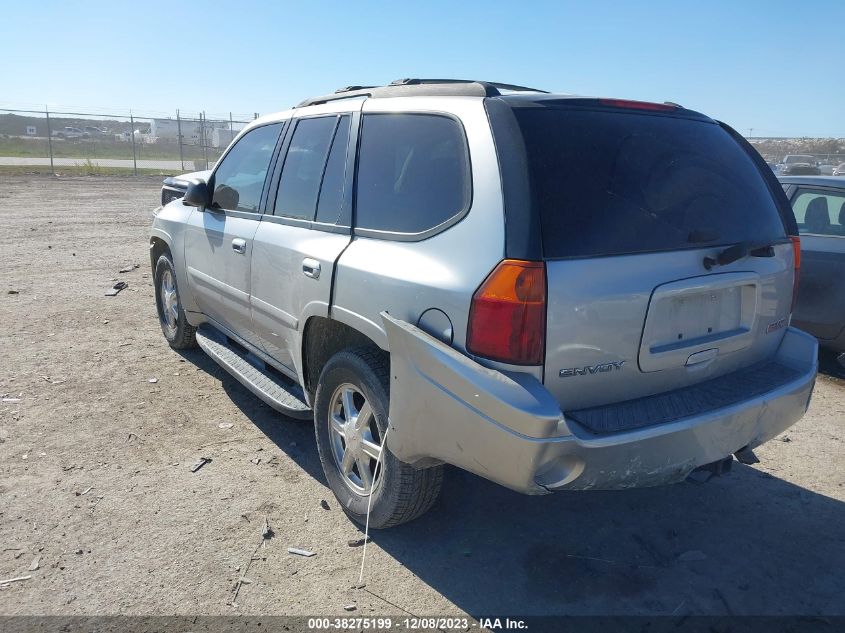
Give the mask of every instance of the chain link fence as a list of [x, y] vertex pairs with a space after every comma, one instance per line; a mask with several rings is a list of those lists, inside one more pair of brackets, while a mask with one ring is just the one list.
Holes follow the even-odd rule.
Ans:
[[203, 112], [184, 115], [177, 110], [172, 116], [137, 116], [132, 113], [89, 113], [68, 111], [9, 109], [0, 108], [0, 172], [16, 171], [97, 175], [114, 173], [123, 174], [171, 174], [208, 169], [213, 166], [230, 142], [257, 114], [251, 116], [207, 117]]

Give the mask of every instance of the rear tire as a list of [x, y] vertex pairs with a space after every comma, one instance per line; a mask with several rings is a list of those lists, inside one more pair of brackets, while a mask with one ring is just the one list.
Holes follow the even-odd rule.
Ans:
[[165, 337], [171, 347], [178, 350], [196, 347], [196, 328], [188, 324], [184, 311], [176, 282], [175, 268], [169, 253], [164, 253], [159, 258], [156, 264], [154, 275], [154, 282], [156, 302], [160, 326]]
[[[431, 508], [439, 496], [443, 478], [443, 466], [417, 469], [399, 460], [384, 446], [383, 439], [387, 430], [389, 401], [389, 359], [385, 353], [375, 347], [362, 347], [340, 352], [331, 358], [322, 371], [317, 387], [315, 399], [315, 429], [320, 460], [330, 488], [348, 516], [362, 526], [366, 523], [368, 502], [373, 478], [376, 483], [372, 498], [369, 525], [375, 529], [392, 527], [415, 519]], [[380, 451], [381, 460], [376, 477], [375, 457]]]

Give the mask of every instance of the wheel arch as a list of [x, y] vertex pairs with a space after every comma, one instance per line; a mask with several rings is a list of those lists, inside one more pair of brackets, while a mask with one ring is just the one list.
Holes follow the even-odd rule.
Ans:
[[165, 253], [170, 253], [172, 258], [172, 254], [169, 243], [162, 237], [159, 235], [155, 234], [150, 237], [150, 255], [151, 271], [154, 275], [157, 261], [158, 261], [159, 257]]
[[320, 374], [328, 361], [337, 353], [350, 348], [365, 346], [371, 346], [381, 350], [379, 345], [372, 339], [349, 325], [334, 319], [318, 316], [312, 316], [307, 321], [303, 329], [301, 353], [303, 386], [309, 397], [310, 402], [313, 402]]

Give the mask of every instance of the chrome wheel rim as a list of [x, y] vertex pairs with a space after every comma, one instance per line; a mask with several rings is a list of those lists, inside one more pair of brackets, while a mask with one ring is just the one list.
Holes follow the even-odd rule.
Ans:
[[[382, 449], [382, 439], [373, 410], [363, 393], [353, 385], [346, 383], [339, 386], [332, 395], [328, 415], [331, 448], [333, 456], [344, 483], [354, 492], [360, 495], [365, 495], [371, 493]], [[382, 480], [384, 474], [380, 472], [377, 484]], [[384, 469], [383, 462], [378, 468]]]
[[160, 296], [162, 312], [162, 322], [169, 332], [175, 332], [177, 328], [178, 320], [179, 300], [174, 277], [172, 271], [168, 269], [162, 275], [160, 285]]

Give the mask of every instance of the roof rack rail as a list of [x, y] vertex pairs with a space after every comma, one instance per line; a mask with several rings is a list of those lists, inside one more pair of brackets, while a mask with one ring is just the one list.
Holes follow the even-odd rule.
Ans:
[[413, 78], [404, 78], [392, 81], [388, 86], [411, 85], [453, 84], [462, 84], [475, 83], [490, 86], [498, 90], [515, 91], [522, 91], [546, 93], [549, 91], [512, 84], [497, 82], [456, 79], [435, 79]]
[[377, 86], [352, 85], [348, 86], [342, 87], [335, 90], [335, 94], [340, 94], [352, 91], [357, 91], [371, 89]]
[[341, 88], [337, 90], [332, 94], [314, 97], [302, 101], [295, 107], [302, 107], [326, 103], [331, 101], [361, 97], [380, 98], [408, 96], [464, 96], [487, 97], [501, 96], [502, 92], [536, 92], [547, 93], [542, 90], [509, 84], [481, 81], [453, 79], [436, 79], [406, 78], [396, 80], [385, 86], [362, 86], [354, 85]]

